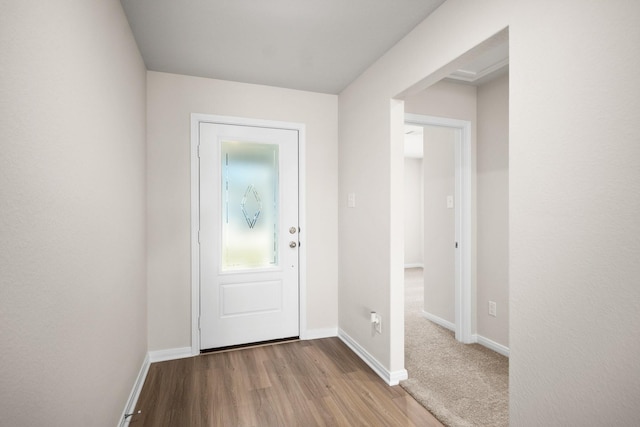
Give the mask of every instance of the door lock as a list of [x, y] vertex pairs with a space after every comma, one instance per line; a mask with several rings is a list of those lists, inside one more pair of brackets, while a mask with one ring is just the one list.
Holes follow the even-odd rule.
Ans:
[[295, 248], [297, 245], [298, 244], [294, 241], [290, 241], [289, 245], [291, 249], [292, 248]]
[[290, 234], [295, 234], [297, 230], [297, 228], [295, 227], [290, 227], [289, 230]]

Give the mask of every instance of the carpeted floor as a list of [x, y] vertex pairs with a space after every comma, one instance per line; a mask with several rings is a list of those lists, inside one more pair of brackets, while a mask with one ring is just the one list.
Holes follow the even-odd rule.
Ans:
[[508, 358], [492, 351], [478, 344], [463, 344], [455, 340], [454, 333], [429, 321], [422, 316], [423, 294], [422, 269], [406, 269], [405, 274], [405, 365], [410, 377], [399, 384], [444, 424], [450, 427], [485, 426], [497, 427], [508, 426]]

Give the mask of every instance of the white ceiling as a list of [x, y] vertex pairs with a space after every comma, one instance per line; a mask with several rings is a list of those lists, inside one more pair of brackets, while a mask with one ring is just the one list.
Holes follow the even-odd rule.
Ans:
[[327, 93], [337, 94], [445, 1], [443, 0], [195, 0], [187, 1], [165, 0], [121, 0], [146, 66], [150, 70]]

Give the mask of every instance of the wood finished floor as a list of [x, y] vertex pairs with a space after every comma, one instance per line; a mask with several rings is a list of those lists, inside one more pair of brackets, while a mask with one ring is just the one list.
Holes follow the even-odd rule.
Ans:
[[316, 340], [291, 342], [219, 353], [204, 354], [196, 357], [152, 364], [150, 368], [136, 408], [142, 412], [133, 416], [129, 426], [141, 427], [268, 426], [402, 426], [443, 427], [434, 417], [399, 386], [389, 387], [361, 360], [336, 337]]

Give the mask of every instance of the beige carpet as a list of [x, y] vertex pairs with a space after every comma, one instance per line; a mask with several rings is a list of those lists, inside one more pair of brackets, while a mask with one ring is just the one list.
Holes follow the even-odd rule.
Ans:
[[508, 358], [477, 344], [462, 344], [455, 340], [454, 333], [427, 320], [422, 315], [423, 299], [422, 269], [407, 269], [405, 274], [405, 365], [410, 377], [399, 384], [444, 424], [450, 427], [485, 426], [497, 427], [508, 426]]

